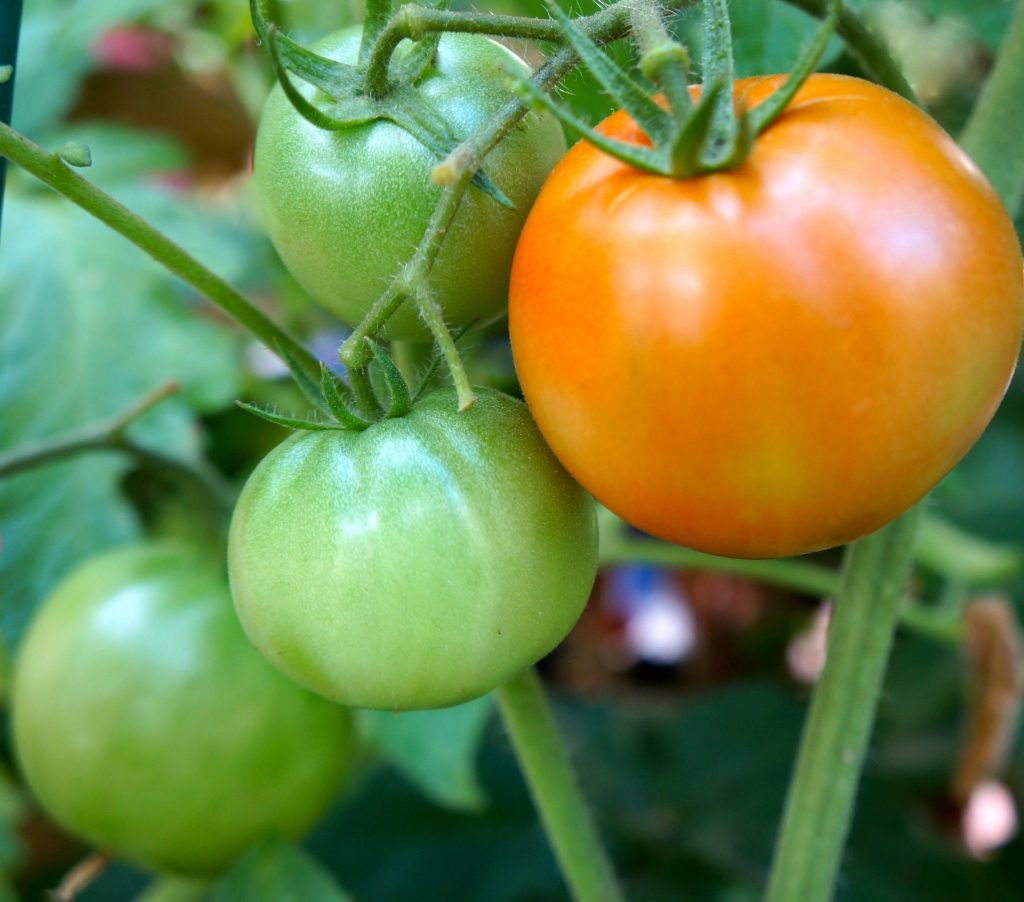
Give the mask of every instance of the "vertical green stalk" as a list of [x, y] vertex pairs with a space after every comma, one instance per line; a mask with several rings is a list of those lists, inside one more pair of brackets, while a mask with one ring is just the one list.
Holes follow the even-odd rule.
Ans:
[[538, 677], [532, 669], [528, 669], [497, 691], [499, 705], [522, 771], [563, 874], [577, 902], [621, 902], [623, 896], [580, 791], [572, 768]]
[[[914, 538], [920, 516], [920, 504], [897, 521], [848, 548], [829, 637], [827, 661], [812, 701], [787, 802], [767, 893], [768, 902], [817, 902], [831, 898], [851, 820], [854, 800], [899, 613], [902, 586], [909, 571]], [[963, 147], [973, 156], [994, 186], [1012, 216], [1019, 210], [1024, 188], [1024, 156], [1020, 152], [1024, 128], [1024, 0], [1019, 1], [1007, 36], [962, 138]]]
[[1024, 192], [1024, 50], [1024, 2], [1018, 2], [1014, 15], [991, 74], [962, 134], [960, 142], [986, 175], [1012, 215], [1017, 212]]
[[826, 664], [815, 689], [787, 802], [767, 895], [768, 902], [817, 902], [831, 898], [852, 816], [853, 803], [868, 744], [912, 558], [914, 540], [923, 504], [919, 504], [893, 523], [848, 547], [829, 633]]
[[[5, 0], [0, 18], [0, 67], [5, 67], [6, 79], [0, 83], [0, 122], [10, 125], [12, 115], [16, 59], [22, 12], [22, 0]], [[2, 218], [3, 200], [6, 170], [6, 159], [0, 156], [0, 218]]]

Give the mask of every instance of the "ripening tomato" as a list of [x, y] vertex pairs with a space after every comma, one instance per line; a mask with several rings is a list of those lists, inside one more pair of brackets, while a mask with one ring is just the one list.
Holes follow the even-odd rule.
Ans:
[[221, 565], [181, 546], [155, 543], [118, 550], [92, 559], [71, 573], [45, 602], [19, 650], [14, 676], [12, 716], [14, 748], [29, 785], [45, 809], [62, 825], [104, 850], [157, 870], [191, 874], [217, 873], [251, 845], [273, 835], [297, 835], [311, 826], [333, 797], [349, 764], [352, 739], [349, 711], [302, 689], [275, 671], [248, 642], [236, 618]]
[[[357, 323], [416, 249], [442, 192], [429, 178], [440, 157], [413, 136], [389, 121], [373, 121], [330, 131], [312, 125], [294, 108], [279, 86], [270, 94], [260, 121], [254, 156], [254, 190], [267, 231], [287, 268], [314, 299], [351, 326]], [[544, 178], [565, 151], [564, 133], [554, 117], [532, 113], [488, 155], [484, 168], [491, 180], [516, 206], [507, 208], [474, 187], [465, 196], [430, 276], [430, 284], [449, 322], [463, 324], [501, 312], [506, 304], [509, 269], [519, 231]], [[510, 98], [506, 66], [530, 71], [510, 50], [481, 35], [445, 34], [440, 41], [433, 69], [415, 88], [458, 140], [467, 138]], [[311, 47], [322, 55], [346, 63], [356, 62], [362, 31], [359, 25], [330, 35]], [[430, 335], [412, 303], [406, 303], [386, 324], [389, 338], [429, 341]], [[319, 91], [295, 78], [296, 86], [313, 103], [324, 98]], [[401, 59], [411, 44], [400, 45], [395, 59]]]
[[[902, 98], [850, 76], [816, 75], [809, 79], [785, 113], [759, 137], [747, 162], [731, 171], [678, 181], [637, 171], [580, 141], [554, 169], [528, 218], [514, 258], [510, 298], [510, 327], [515, 364], [532, 414], [560, 461], [598, 500], [635, 525], [666, 540], [710, 552], [744, 558], [800, 554], [855, 539], [890, 521], [927, 493], [973, 444], [994, 412], [1012, 373], [1021, 337], [1024, 294], [1021, 253], [1011, 222], [978, 168], [933, 121]], [[737, 82], [735, 99], [752, 108], [780, 84], [781, 75]], [[601, 124], [603, 133], [639, 144], [647, 139], [621, 111]]]
[[238, 615], [251, 640], [275, 666], [306, 687], [348, 705], [395, 710], [440, 707], [464, 702], [497, 687], [553, 649], [572, 628], [587, 600], [596, 571], [597, 535], [593, 503], [552, 456], [521, 402], [493, 390], [477, 388], [478, 400], [468, 411], [458, 412], [454, 390], [439, 391], [421, 400], [406, 417], [382, 420], [360, 433], [331, 430], [296, 434], [266, 456], [246, 483], [232, 519], [229, 542], [229, 577]]

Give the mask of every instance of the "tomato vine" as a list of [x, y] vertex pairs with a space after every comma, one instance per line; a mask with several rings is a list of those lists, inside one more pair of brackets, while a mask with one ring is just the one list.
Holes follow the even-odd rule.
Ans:
[[[524, 119], [531, 101], [548, 103], [547, 96], [589, 51], [632, 33], [639, 37], [644, 72], [665, 91], [676, 126], [683, 127], [691, 99], [680, 65], [686, 50], [670, 41], [654, 6], [622, 0], [590, 16], [545, 20], [405, 5], [393, 11], [389, 2], [368, 3], [367, 35], [358, 55], [366, 66], [363, 87], [368, 98], [381, 98], [390, 90], [389, 66], [400, 42], [448, 32], [526, 38], [555, 45], [547, 60], [526, 79], [524, 97], [512, 97], [434, 168], [433, 179], [443, 189], [418, 245], [339, 350], [355, 403], [338, 417], [367, 417], [358, 428], [382, 414], [367, 372], [386, 323], [403, 303], [413, 304], [429, 328], [452, 377], [460, 411], [472, 406], [476, 398], [458, 347], [427, 282], [458, 212], [489, 153]], [[832, 628], [829, 660], [812, 704], [768, 895], [774, 901], [827, 898], [834, 882], [893, 632], [899, 617], [921, 511], [917, 509], [850, 548], [837, 589], [837, 615]], [[619, 899], [616, 881], [591, 824], [534, 673], [527, 671], [499, 690], [502, 710], [557, 854], [578, 899]], [[251, 334], [286, 357], [300, 378], [324, 385], [319, 364], [304, 347], [223, 280], [199, 264], [177, 245], [68, 167], [89, 164], [81, 147], [50, 153], [0, 123], [0, 152], [130, 240], [238, 321]], [[1019, 146], [1005, 137], [1006, 121], [1022, 121], [1019, 86], [1024, 80], [1024, 6], [1021, 2], [990, 81], [964, 134], [964, 143], [988, 173], [1010, 209], [1017, 207], [1024, 184], [1024, 158], [998, 150]], [[125, 438], [125, 425], [157, 399], [156, 395], [100, 427], [0, 459], [0, 475], [72, 453], [103, 448], [146, 456]], [[914, 95], [887, 51], [854, 13], [845, 8], [836, 15], [836, 30], [872, 76], [906, 98]], [[791, 561], [792, 568], [775, 567], [775, 578], [824, 592], [836, 587], [835, 578]], [[728, 98], [711, 97], [706, 118], [739, 144], [743, 125], [722, 118], [732, 108]], [[786, 0], [821, 19], [838, 12], [827, 0]], [[605, 559], [635, 559], [643, 555], [624, 542]], [[692, 153], [679, 172], [705, 171]], [[272, 52], [280, 53], [276, 30], [266, 32]], [[672, 0], [663, 6], [671, 11], [689, 4]]]

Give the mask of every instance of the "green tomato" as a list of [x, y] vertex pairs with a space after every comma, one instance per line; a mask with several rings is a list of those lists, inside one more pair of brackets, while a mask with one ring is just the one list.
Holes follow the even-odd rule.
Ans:
[[229, 541], [229, 575], [236, 608], [249, 638], [281, 671], [323, 696], [355, 706], [395, 710], [441, 707], [466, 701], [497, 687], [553, 649], [573, 626], [586, 602], [596, 572], [597, 536], [593, 503], [551, 455], [522, 402], [490, 389], [478, 389], [478, 402], [466, 412], [457, 412], [454, 391], [444, 390], [425, 398], [405, 417], [381, 421], [362, 432], [322, 431], [294, 435], [263, 459], [244, 488], [233, 517]]
[[62, 825], [99, 847], [156, 870], [193, 874], [218, 873], [250, 845], [272, 834], [299, 835], [314, 823], [337, 791], [351, 754], [350, 713], [287, 681], [252, 648], [237, 621], [221, 569], [183, 546], [154, 544], [127, 548], [92, 559], [65, 579], [47, 600], [25, 638], [15, 667], [12, 706], [14, 747], [24, 775], [43, 807]]
[[[415, 251], [441, 193], [429, 178], [440, 158], [396, 124], [379, 121], [328, 131], [311, 124], [296, 111], [278, 85], [269, 96], [259, 125], [254, 158], [254, 185], [261, 216], [278, 253], [294, 277], [320, 303], [348, 324], [355, 325]], [[511, 261], [521, 227], [544, 178], [567, 149], [561, 127], [551, 116], [532, 113], [487, 156], [484, 171], [516, 206], [510, 210], [473, 186], [464, 199], [429, 279], [447, 320], [461, 325], [498, 314], [506, 304]], [[440, 39], [435, 66], [416, 88], [438, 113], [458, 140], [468, 137], [511, 97], [504, 69], [510, 65], [529, 70], [511, 51], [479, 35], [447, 34]], [[323, 55], [349, 64], [356, 61], [361, 35], [359, 26], [333, 33], [311, 48]], [[422, 340], [430, 336], [412, 304], [407, 302], [389, 321], [387, 335], [393, 339]], [[324, 100], [317, 90], [296, 78], [294, 83], [310, 101]], [[399, 58], [411, 45], [407, 43], [398, 49]]]

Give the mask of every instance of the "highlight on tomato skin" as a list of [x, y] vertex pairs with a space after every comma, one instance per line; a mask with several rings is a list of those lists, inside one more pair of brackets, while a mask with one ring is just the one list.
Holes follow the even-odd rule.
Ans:
[[445, 707], [468, 701], [500, 686], [551, 651], [569, 633], [587, 602], [597, 568], [597, 531], [594, 504], [553, 457], [521, 402], [493, 389], [479, 388], [476, 404], [459, 413], [454, 390], [445, 389], [426, 396], [404, 417], [383, 420], [360, 432], [320, 431], [294, 435], [271, 452], [249, 477], [233, 515], [228, 548], [230, 582], [238, 617], [254, 645], [283, 673], [314, 692], [346, 705], [395, 711]]
[[[545, 183], [519, 240], [510, 287], [510, 332], [516, 369], [532, 414], [557, 457], [598, 501], [651, 535], [700, 550], [747, 559], [794, 555], [842, 544], [881, 527], [925, 495], [965, 454], [990, 420], [1008, 385], [1020, 345], [1024, 307], [1021, 251], [1011, 221], [977, 167], [928, 116], [881, 87], [847, 76], [815, 75], [809, 79], [784, 114], [759, 137], [747, 162], [734, 170], [679, 181], [634, 170], [581, 140], [562, 160]], [[733, 96], [754, 107], [780, 82], [777, 76], [739, 80]], [[639, 142], [639, 128], [620, 111], [599, 126], [606, 135]]]

